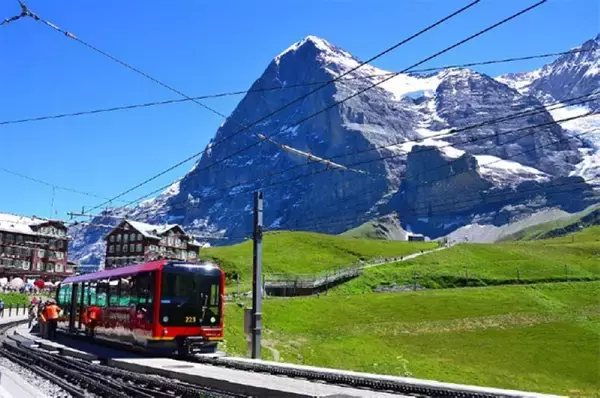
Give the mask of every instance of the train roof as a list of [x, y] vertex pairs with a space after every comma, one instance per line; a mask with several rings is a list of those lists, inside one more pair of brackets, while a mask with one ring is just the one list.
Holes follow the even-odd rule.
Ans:
[[[61, 283], [78, 283], [92, 280], [112, 278], [117, 277], [137, 274], [137, 273], [154, 271], [160, 269], [169, 263], [182, 263], [169, 260], [160, 260], [146, 263], [133, 265], [107, 270], [105, 270], [93, 273], [74, 276], [65, 279]], [[214, 263], [210, 265], [216, 266]], [[203, 265], [200, 263], [196, 265]]]

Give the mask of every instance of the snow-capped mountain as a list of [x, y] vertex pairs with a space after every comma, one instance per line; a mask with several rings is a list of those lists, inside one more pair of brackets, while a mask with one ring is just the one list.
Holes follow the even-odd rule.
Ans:
[[[547, 106], [549, 111], [555, 120], [563, 119], [584, 114], [592, 111], [600, 113], [600, 95], [596, 96], [585, 97], [596, 92], [600, 93], [600, 34], [593, 39], [588, 40], [581, 46], [571, 49], [572, 53], [563, 55], [554, 61], [535, 71], [499, 76], [497, 80], [514, 88], [523, 94], [529, 94], [536, 97]], [[580, 150], [583, 159], [570, 174], [581, 176], [591, 182], [600, 183], [600, 114], [593, 114], [586, 118], [560, 123], [562, 127], [573, 135], [578, 137], [587, 144]], [[566, 108], [556, 109], [563, 104], [570, 103], [571, 99], [580, 97], [585, 103]]]
[[[153, 223], [181, 223], [187, 231], [238, 236], [251, 232], [252, 191], [261, 188], [265, 193], [265, 226], [272, 229], [303, 229], [337, 233], [358, 225], [375, 216], [397, 211], [406, 229], [436, 237], [479, 219], [499, 224], [509, 222], [513, 214], [523, 214], [551, 205], [575, 210], [588, 203], [591, 190], [577, 174], [591, 149], [590, 145], [565, 128], [553, 123], [553, 115], [543, 109], [544, 96], [530, 94], [535, 82], [530, 78], [527, 88], [509, 76], [495, 79], [471, 70], [454, 68], [427, 75], [400, 74], [374, 88], [369, 87], [390, 77], [390, 73], [367, 64], [241, 133], [237, 131], [319, 87], [308, 83], [329, 81], [358, 66], [360, 61], [347, 52], [320, 38], [309, 36], [291, 46], [273, 59], [208, 145], [204, 154], [188, 173], [159, 196], [130, 210], [130, 218]], [[76, 237], [71, 251], [79, 260], [98, 259], [100, 231], [84, 227], [71, 232]], [[360, 170], [365, 173], [328, 169], [322, 164], [282, 149], [277, 143]], [[488, 120], [510, 115], [533, 108], [543, 110], [530, 116], [471, 128]], [[585, 92], [593, 85], [587, 77], [568, 87], [571, 93]], [[565, 185], [579, 187], [579, 192], [564, 196], [559, 188]], [[538, 87], [554, 87], [550, 72], [538, 73], [547, 80]], [[260, 134], [272, 138], [276, 143], [261, 140]], [[282, 90], [260, 90], [284, 85]], [[94, 220], [100, 225], [111, 218]], [[565, 98], [552, 91], [552, 98]], [[539, 124], [547, 124], [541, 128], [530, 128]]]

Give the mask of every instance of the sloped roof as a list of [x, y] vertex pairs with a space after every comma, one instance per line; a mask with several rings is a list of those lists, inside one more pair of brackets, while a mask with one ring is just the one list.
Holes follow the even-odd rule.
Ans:
[[[187, 236], [187, 233], [180, 225], [176, 224], [154, 225], [142, 222], [129, 220], [124, 220], [120, 225], [124, 223], [128, 224], [138, 232], [144, 236], [150, 238], [159, 239], [159, 236], [170, 230], [174, 228], [180, 228]], [[110, 235], [111, 232], [106, 236]]]
[[22, 234], [35, 235], [43, 235], [31, 229], [32, 227], [52, 222], [51, 220], [32, 217], [19, 216], [11, 214], [4, 213], [0, 213], [0, 231], [7, 232]]

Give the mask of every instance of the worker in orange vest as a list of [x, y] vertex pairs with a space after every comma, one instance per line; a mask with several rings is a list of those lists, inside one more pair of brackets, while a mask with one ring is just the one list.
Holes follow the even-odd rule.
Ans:
[[45, 317], [47, 321], [48, 325], [48, 337], [51, 341], [56, 339], [56, 333], [57, 325], [59, 314], [62, 310], [53, 300], [45, 307]]

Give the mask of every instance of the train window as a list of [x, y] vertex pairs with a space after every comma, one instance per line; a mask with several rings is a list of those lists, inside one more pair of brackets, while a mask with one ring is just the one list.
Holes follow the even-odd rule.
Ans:
[[119, 297], [119, 306], [124, 307], [128, 307], [132, 302], [132, 285], [133, 277], [128, 277], [124, 278], [121, 278], [120, 282]]
[[153, 302], [154, 290], [154, 273], [144, 273], [137, 275], [136, 279], [137, 289], [137, 302], [141, 304], [150, 304]]
[[95, 282], [90, 282], [87, 287], [87, 305], [93, 306], [97, 305], [97, 293], [96, 295], [97, 289], [97, 283]]
[[107, 305], [107, 298], [109, 289], [108, 280], [101, 280], [103, 281], [98, 281], [96, 285], [96, 305], [100, 307], [106, 307]]
[[[82, 296], [84, 300], [84, 305], [85, 303], [85, 299], [87, 296], [87, 287], [88, 283], [84, 282], [82, 282], [79, 286], [77, 296], [77, 304], [78, 306], [82, 304]], [[82, 288], [83, 290], [83, 296], [82, 293]]]
[[211, 286], [210, 301], [210, 305], [213, 306], [218, 306], [219, 304], [219, 292], [219, 288], [220, 286], [216, 284], [212, 284]]
[[[160, 317], [162, 325], [186, 325], [190, 323], [197, 325], [213, 326], [219, 323], [220, 315], [220, 278], [216, 275], [205, 275], [189, 272], [164, 272], [161, 287], [161, 296]], [[167, 316], [168, 320], [163, 319]]]
[[118, 279], [116, 280], [111, 280], [109, 283], [109, 295], [108, 293], [109, 301], [109, 305], [110, 307], [114, 307], [118, 306], [119, 296], [119, 281]]
[[62, 307], [66, 307], [70, 305], [71, 299], [72, 285], [68, 284], [64, 285], [61, 285], [58, 292], [58, 297], [57, 304]]

